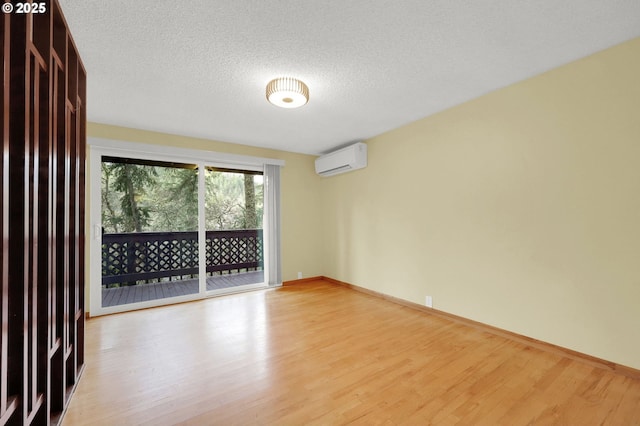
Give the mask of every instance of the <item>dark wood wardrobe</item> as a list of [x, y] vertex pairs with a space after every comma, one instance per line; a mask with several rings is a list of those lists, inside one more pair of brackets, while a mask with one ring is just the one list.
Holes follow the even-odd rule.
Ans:
[[22, 14], [16, 1], [12, 1], [13, 11], [7, 13], [6, 5], [0, 18], [2, 40], [0, 54], [3, 60], [2, 111], [2, 156], [0, 178], [2, 182], [2, 217], [1, 224], [2, 248], [0, 268], [2, 297], [0, 307], [2, 334], [0, 345], [0, 425], [42, 425], [58, 423], [79, 378], [84, 362], [84, 233], [86, 118], [86, 78], [84, 69], [57, 1], [23, 2]]

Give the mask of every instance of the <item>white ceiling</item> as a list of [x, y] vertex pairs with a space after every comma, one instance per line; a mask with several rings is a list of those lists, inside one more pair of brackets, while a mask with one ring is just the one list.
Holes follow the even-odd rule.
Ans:
[[[290, 0], [146, 0], [59, 0], [88, 73], [88, 117], [91, 121], [316, 155], [356, 140], [365, 139], [622, 42], [640, 36], [640, 0]], [[305, 81], [311, 93], [308, 105], [292, 111], [275, 107], [266, 102], [265, 85], [278, 76], [292, 76]]]

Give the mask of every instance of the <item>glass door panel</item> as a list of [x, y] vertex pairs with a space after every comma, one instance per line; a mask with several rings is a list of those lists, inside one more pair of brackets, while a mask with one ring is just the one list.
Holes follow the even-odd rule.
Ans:
[[234, 170], [205, 167], [205, 210], [207, 291], [222, 292], [264, 283], [263, 217], [264, 205], [264, 189], [262, 172]]
[[116, 157], [102, 157], [101, 179], [102, 219], [102, 308], [190, 295], [199, 293], [198, 226], [198, 167], [194, 164], [183, 164]]

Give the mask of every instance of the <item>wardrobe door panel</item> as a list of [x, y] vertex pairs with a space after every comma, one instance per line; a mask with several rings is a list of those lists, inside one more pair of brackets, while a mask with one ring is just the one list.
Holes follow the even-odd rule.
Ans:
[[3, 62], [2, 109], [2, 154], [0, 166], [2, 216], [0, 222], [2, 245], [0, 264], [1, 291], [0, 316], [2, 331], [0, 342], [0, 425], [57, 424], [81, 373], [84, 361], [84, 179], [86, 131], [84, 110], [86, 90], [85, 72], [57, 1], [45, 1], [46, 14], [4, 14], [0, 16], [1, 52]]
[[2, 67], [2, 117], [0, 123], [0, 132], [2, 136], [2, 156], [0, 160], [0, 203], [2, 207], [2, 215], [0, 219], [0, 233], [2, 248], [0, 255], [0, 293], [2, 298], [0, 302], [0, 321], [2, 332], [0, 339], [0, 370], [2, 377], [0, 384], [0, 424], [6, 424], [17, 417], [16, 410], [18, 402], [17, 369], [22, 366], [15, 365], [18, 358], [10, 344], [13, 340], [8, 332], [14, 333], [16, 328], [13, 322], [9, 322], [10, 315], [9, 256], [9, 180], [10, 115], [11, 71], [11, 21], [8, 15], [0, 16], [0, 32], [2, 39], [0, 46], [0, 56], [5, 66]]

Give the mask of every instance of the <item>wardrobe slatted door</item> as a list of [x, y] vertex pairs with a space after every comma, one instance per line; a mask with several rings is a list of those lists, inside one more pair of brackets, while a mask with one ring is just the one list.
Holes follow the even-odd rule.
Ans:
[[0, 425], [57, 424], [80, 375], [84, 361], [83, 344], [84, 322], [84, 203], [86, 96], [85, 72], [57, 1], [44, 1], [44, 13], [6, 14], [2, 17], [3, 92], [2, 131], [3, 138], [2, 185], [2, 317], [0, 409]]
[[[10, 109], [9, 105], [10, 93], [10, 79], [11, 73], [6, 64], [10, 64], [11, 51], [10, 34], [11, 28], [9, 15], [5, 15], [0, 18], [0, 32], [2, 36], [2, 42], [0, 46], [3, 63], [2, 110], [1, 130], [2, 134], [2, 158], [0, 163], [1, 193], [0, 202], [2, 206], [2, 215], [0, 223], [0, 234], [2, 238], [2, 250], [0, 262], [1, 291], [2, 299], [0, 305], [0, 317], [2, 325], [2, 336], [0, 342], [0, 366], [2, 377], [0, 385], [0, 424], [5, 424], [13, 417], [18, 405], [18, 389], [16, 385], [18, 378], [14, 371], [9, 369], [9, 283], [9, 190], [9, 139]], [[12, 321], [12, 333], [15, 333], [15, 326]]]

